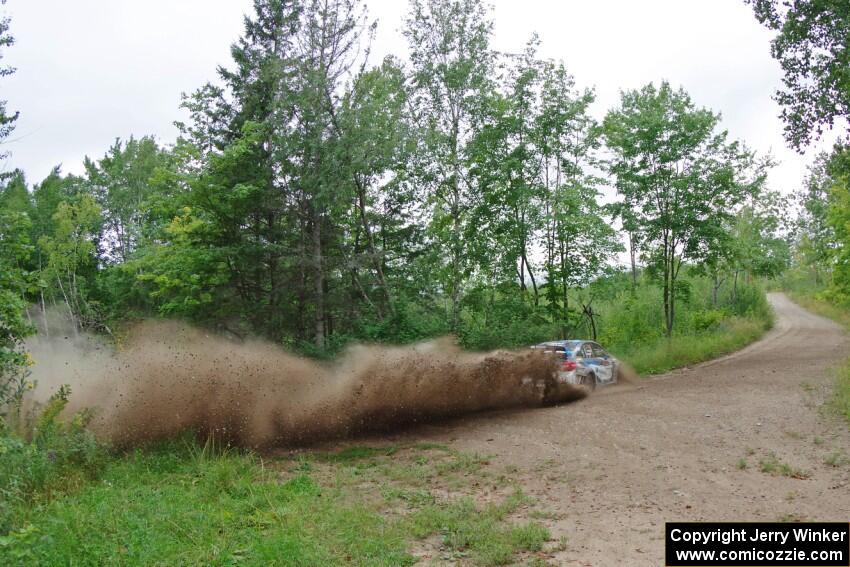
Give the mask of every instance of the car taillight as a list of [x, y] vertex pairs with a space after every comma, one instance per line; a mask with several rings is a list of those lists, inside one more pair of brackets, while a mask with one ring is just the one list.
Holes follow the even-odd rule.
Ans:
[[577, 369], [577, 363], [573, 360], [565, 360], [563, 363], [563, 369], [568, 371]]

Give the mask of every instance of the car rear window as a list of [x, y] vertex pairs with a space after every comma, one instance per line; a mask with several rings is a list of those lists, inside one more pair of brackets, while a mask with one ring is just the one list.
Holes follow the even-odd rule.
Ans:
[[546, 346], [542, 349], [547, 353], [551, 353], [555, 355], [560, 359], [566, 359], [568, 355], [565, 348], [561, 346]]

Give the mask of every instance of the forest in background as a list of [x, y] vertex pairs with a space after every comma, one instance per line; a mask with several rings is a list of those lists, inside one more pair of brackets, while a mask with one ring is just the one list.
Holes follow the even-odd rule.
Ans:
[[[468, 348], [516, 347], [544, 339], [605, 335], [623, 327], [620, 304], [649, 303], [629, 326], [635, 332], [611, 341], [624, 346], [691, 332], [715, 311], [745, 313], [738, 289], [756, 277], [777, 275], [790, 261], [784, 199], [764, 186], [770, 157], [756, 155], [721, 129], [719, 114], [694, 104], [687, 93], [664, 82], [623, 93], [621, 104], [598, 123], [588, 114], [594, 91], [579, 89], [562, 63], [538, 58], [536, 36], [517, 54], [498, 53], [490, 46], [493, 26], [487, 6], [477, 0], [412, 2], [403, 30], [410, 47], [404, 60], [390, 56], [374, 65], [367, 56], [374, 24], [359, 0], [325, 2], [258, 0], [217, 79], [182, 97], [189, 116], [176, 143], [164, 146], [148, 136], [115, 141], [103, 156], [86, 159], [84, 175], [64, 175], [58, 167], [44, 180], [31, 183], [20, 170], [6, 174], [0, 194], [4, 313], [21, 338], [51, 306], [67, 314], [77, 329], [106, 333], [128, 321], [151, 316], [183, 318], [236, 337], [260, 335], [297, 352], [326, 357], [352, 341], [405, 343], [452, 332]], [[710, 280], [710, 291], [692, 304], [695, 277]], [[605, 188], [617, 197], [602, 199]]]

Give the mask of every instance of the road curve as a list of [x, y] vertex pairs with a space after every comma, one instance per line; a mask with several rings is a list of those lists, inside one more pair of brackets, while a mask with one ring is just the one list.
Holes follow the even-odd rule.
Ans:
[[[505, 466], [516, 472], [524, 488], [554, 519], [547, 522], [554, 537], [567, 536], [567, 548], [552, 559], [558, 565], [663, 565], [664, 521], [717, 521], [793, 519], [847, 521], [850, 517], [850, 466], [832, 467], [823, 461], [837, 450], [850, 457], [850, 431], [844, 422], [818, 409], [831, 394], [834, 367], [850, 354], [848, 338], [837, 324], [803, 310], [781, 294], [769, 295], [777, 316], [775, 328], [762, 340], [728, 357], [632, 384], [605, 389], [579, 403], [561, 407], [475, 416], [391, 436], [393, 441], [425, 440], [450, 444], [457, 449], [493, 455], [494, 466]], [[774, 457], [808, 478], [794, 478], [761, 472], [760, 461]]]

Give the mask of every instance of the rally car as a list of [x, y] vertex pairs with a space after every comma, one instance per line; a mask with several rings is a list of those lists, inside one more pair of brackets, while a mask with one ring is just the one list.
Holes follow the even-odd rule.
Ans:
[[597, 385], [607, 385], [617, 383], [620, 363], [597, 343], [593, 341], [583, 340], [561, 340], [541, 343], [532, 347], [555, 355], [559, 359], [561, 366], [558, 372], [558, 377], [560, 381], [582, 386], [593, 391]]

